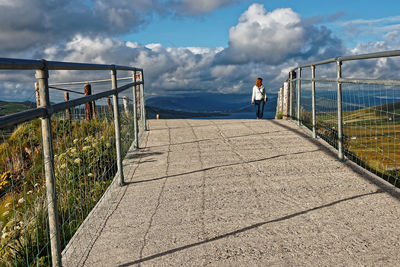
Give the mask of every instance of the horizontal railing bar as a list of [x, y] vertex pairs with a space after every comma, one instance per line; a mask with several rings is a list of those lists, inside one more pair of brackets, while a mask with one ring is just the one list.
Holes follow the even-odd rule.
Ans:
[[362, 79], [351, 79], [343, 78], [339, 79], [321, 78], [310, 79], [306, 78], [301, 78], [302, 81], [306, 81], [313, 82], [311, 81], [322, 82], [334, 82], [358, 84], [368, 84], [383, 85], [396, 86], [400, 86], [400, 80], [382, 80]]
[[92, 95], [60, 103], [51, 106], [51, 112], [48, 114], [51, 114], [76, 106], [97, 100], [98, 99], [102, 98], [118, 93], [122, 92], [138, 84], [139, 83], [130, 83], [128, 84], [123, 86], [116, 89], [110, 90]]
[[0, 69], [14, 69], [16, 70], [21, 69], [32, 70], [36, 69], [59, 70], [110, 70], [117, 69], [115, 70], [136, 71], [142, 71], [142, 69], [133, 67], [116, 65], [96, 64], [79, 63], [69, 62], [48, 61], [44, 60], [31, 60], [8, 58], [0, 58]]
[[[99, 83], [108, 82], [112, 81], [110, 80], [112, 79], [104, 79], [100, 80], [84, 81], [71, 82], [53, 83], [48, 86], [72, 85], [89, 84]], [[119, 78], [116, 80], [132, 80], [132, 77], [124, 77], [123, 78]]]
[[84, 93], [71, 90], [62, 88], [55, 87], [53, 86], [49, 86], [50, 89], [53, 89], [62, 91], [74, 93], [84, 95]]
[[92, 95], [83, 97], [76, 99], [52, 105], [48, 108], [42, 107], [37, 108], [8, 115], [0, 117], [0, 129], [6, 128], [8, 127], [34, 119], [50, 115], [60, 111], [96, 100], [105, 97], [118, 93], [122, 92], [134, 86], [141, 84], [141, 82], [133, 82], [126, 85], [120, 87], [116, 89], [110, 90]]
[[0, 129], [2, 129], [21, 123], [41, 117], [43, 117], [47, 115], [47, 109], [44, 107], [38, 107], [40, 108], [32, 109], [28, 110], [8, 115], [2, 116], [0, 118]]
[[328, 59], [321, 61], [316, 62], [300, 66], [297, 67], [292, 69], [291, 71], [295, 71], [299, 68], [305, 68], [313, 66], [321, 65], [335, 62], [339, 61], [343, 62], [344, 61], [348, 61], [366, 59], [380, 58], [387, 57], [391, 57], [400, 56], [400, 50], [394, 50], [390, 51], [386, 51], [382, 52], [365, 54], [350, 56], [342, 56], [335, 58]]

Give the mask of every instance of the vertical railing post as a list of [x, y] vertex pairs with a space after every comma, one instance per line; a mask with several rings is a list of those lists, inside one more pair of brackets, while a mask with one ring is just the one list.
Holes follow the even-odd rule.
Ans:
[[142, 83], [140, 85], [140, 93], [141, 111], [141, 118], [143, 123], [143, 127], [144, 131], [147, 131], [146, 114], [145, 106], [144, 89], [144, 75], [143, 70], [140, 71], [141, 77], [141, 81]]
[[293, 101], [292, 97], [293, 95], [292, 91], [293, 83], [293, 71], [290, 71], [289, 76], [288, 92], [289, 92], [288, 98], [289, 104], [289, 115], [291, 121], [293, 118]]
[[300, 68], [298, 68], [297, 79], [298, 77], [297, 83], [298, 81], [297, 92], [297, 108], [298, 124], [300, 127], [301, 123], [301, 116], [300, 112], [301, 100], [301, 73], [302, 69]]
[[[119, 115], [118, 93], [116, 91], [113, 95], [113, 112], [114, 116], [115, 132], [116, 146], [117, 162], [117, 166], [119, 174], [119, 185], [122, 186], [126, 183], [124, 183], [124, 178], [122, 165], [121, 140], [120, 124]], [[111, 72], [112, 89], [116, 90], [117, 88], [117, 75], [115, 67]]]
[[312, 78], [312, 126], [313, 138], [315, 138], [317, 137], [316, 132], [316, 103], [315, 86], [315, 66], [313, 65], [311, 66]]
[[[135, 85], [132, 87], [133, 93], [133, 108], [134, 126], [134, 131], [135, 147], [138, 148], [139, 148], [138, 131], [137, 111], [137, 107], [136, 90], [136, 85]], [[132, 74], [132, 80], [135, 84], [136, 83], [136, 71], [133, 71]]]
[[342, 106], [342, 85], [340, 80], [342, 76], [342, 68], [341, 70], [342, 61], [338, 60], [337, 61], [337, 97], [338, 127], [338, 156], [339, 160], [343, 160], [344, 159], [343, 148], [343, 131]]
[[[52, 266], [61, 266], [61, 251], [60, 234], [58, 220], [57, 200], [56, 191], [56, 183], [54, 171], [54, 163], [52, 139], [51, 118], [51, 114], [49, 114], [45, 117], [41, 118], [41, 122], [43, 146], [44, 167], [45, 171], [46, 187], [47, 208], [48, 212], [49, 228], [52, 262]], [[40, 107], [50, 107], [48, 80], [49, 75], [47, 70], [36, 70], [36, 77], [38, 81], [38, 85], [40, 98]]]

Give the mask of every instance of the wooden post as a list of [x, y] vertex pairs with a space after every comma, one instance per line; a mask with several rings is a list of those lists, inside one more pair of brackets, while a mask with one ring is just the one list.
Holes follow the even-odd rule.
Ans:
[[129, 100], [125, 95], [123, 98], [123, 104], [125, 113], [128, 118], [130, 116], [129, 105]]
[[92, 108], [92, 118], [95, 119], [96, 117], [96, 110], [95, 101], [93, 101], [91, 102]]
[[110, 98], [107, 98], [107, 103], [108, 111], [112, 118], [113, 114], [113, 109]]
[[[85, 104], [86, 120], [89, 121], [91, 120], [93, 116], [92, 107], [92, 103], [88, 103], [90, 102], [86, 103]], [[87, 96], [91, 95], [91, 85], [89, 84], [85, 84], [84, 87], [84, 92], [85, 96]]]
[[36, 106], [39, 107], [40, 107], [40, 100], [39, 87], [39, 83], [37, 82], [35, 82], [35, 86], [36, 102]]
[[[71, 113], [69, 108], [67, 108], [66, 111], [66, 120], [71, 120], [71, 118], [70, 113]], [[66, 102], [69, 101], [69, 94], [68, 92], [64, 92], [64, 99]]]

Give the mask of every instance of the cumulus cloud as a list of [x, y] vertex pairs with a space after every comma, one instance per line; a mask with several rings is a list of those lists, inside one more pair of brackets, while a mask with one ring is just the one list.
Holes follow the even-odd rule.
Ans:
[[176, 10], [176, 14], [179, 15], [202, 15], [206, 13], [209, 13], [221, 7], [235, 4], [239, 2], [238, 0], [174, 0], [176, 1], [172, 1], [172, 5]]
[[341, 40], [333, 36], [331, 31], [324, 26], [318, 27], [308, 21], [302, 20], [301, 16], [290, 8], [278, 9], [269, 12], [260, 4], [253, 4], [241, 16], [237, 25], [231, 28], [229, 32], [229, 47], [219, 55], [219, 60], [226, 63], [243, 64], [249, 61], [275, 65], [290, 58], [296, 57], [308, 59], [311, 56], [321, 57], [339, 53], [346, 50]]
[[236, 3], [238, 1], [224, 0], [143, 0], [115, 0], [111, 1], [105, 0], [90, 0], [86, 1], [76, 0], [1, 0], [0, 5], [0, 24], [2, 28], [0, 32], [0, 53], [8, 53], [28, 49], [48, 47], [48, 45], [68, 41], [78, 34], [93, 36], [103, 35], [108, 36], [115, 36], [135, 31], [150, 21], [155, 14], [164, 15], [174, 15], [182, 16], [203, 15], [224, 6]]
[[[342, 40], [336, 37], [328, 27], [319, 25], [315, 20], [304, 19], [290, 8], [267, 11], [262, 4], [252, 4], [240, 17], [237, 24], [230, 29], [228, 48], [192, 47], [165, 47], [158, 43], [144, 44], [122, 41], [113, 33], [129, 31], [146, 22], [154, 12], [170, 12], [174, 10], [175, 14], [203, 14], [232, 3], [232, 1], [203, 1], [179, 0], [169, 1], [157, 0], [149, 1], [145, 0], [135, 1], [134, 9], [128, 0], [118, 0], [114, 1], [96, 0], [85, 2], [74, 0], [59, 0], [58, 6], [52, 6], [53, 0], [8, 1], [0, 0], [0, 14], [9, 17], [0, 16], [0, 23], [5, 23], [4, 30], [0, 34], [0, 41], [6, 37], [6, 33], [15, 41], [21, 39], [21, 44], [8, 41], [0, 42], [0, 50], [10, 50], [22, 51], [27, 46], [42, 44], [42, 49], [32, 50], [30, 58], [45, 58], [49, 60], [129, 65], [143, 68], [145, 72], [146, 89], [147, 95], [169, 95], [178, 93], [203, 92], [248, 93], [257, 77], [263, 77], [268, 91], [277, 91], [287, 76], [289, 70], [297, 65], [348, 54], [388, 49], [398, 42], [399, 33], [394, 26], [387, 33], [382, 42], [362, 43], [352, 50], [347, 50]], [[34, 80], [32, 72], [20, 81], [26, 82], [25, 88], [19, 82], [17, 76], [2, 75], [0, 81], [12, 77], [15, 81], [6, 84], [7, 93], [11, 92], [14, 83], [14, 92], [18, 91], [21, 97], [31, 95]], [[98, 72], [85, 73], [58, 71], [52, 73], [51, 82], [61, 81], [101, 79]], [[364, 72], [373, 75], [390, 65], [393, 61], [381, 62]], [[347, 71], [362, 74], [367, 67], [359, 64], [352, 63], [345, 66]], [[50, 14], [41, 14], [41, 10], [36, 8], [36, 4], [46, 4]], [[24, 17], [22, 12], [13, 10], [17, 7], [30, 9], [33, 11]], [[158, 10], [160, 3], [170, 3], [169, 11]], [[145, 11], [146, 15], [135, 16], [140, 11]], [[128, 24], [121, 23], [120, 18], [125, 18]], [[120, 7], [115, 9], [107, 9], [112, 5]], [[87, 18], [87, 23], [82, 23], [82, 17]], [[66, 21], [57, 19], [67, 16]], [[19, 20], [11, 16], [22, 16]], [[69, 27], [71, 23], [78, 26]], [[8, 16], [5, 10], [10, 11]], [[25, 38], [28, 44], [23, 43]]]

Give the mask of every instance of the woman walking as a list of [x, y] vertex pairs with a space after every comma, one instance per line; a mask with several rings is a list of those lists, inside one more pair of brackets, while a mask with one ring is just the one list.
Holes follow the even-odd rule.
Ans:
[[265, 88], [262, 83], [262, 78], [257, 78], [257, 80], [255, 86], [253, 87], [251, 104], [255, 104], [256, 108], [256, 113], [257, 119], [262, 119], [263, 115], [264, 106], [268, 99], [266, 95], [266, 91]]

